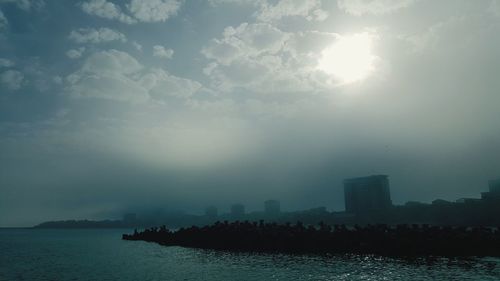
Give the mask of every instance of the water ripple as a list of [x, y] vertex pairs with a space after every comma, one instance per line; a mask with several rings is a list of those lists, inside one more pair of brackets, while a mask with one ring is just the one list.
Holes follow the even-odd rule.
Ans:
[[434, 257], [411, 259], [391, 258], [372, 255], [326, 255], [322, 256], [270, 254], [236, 253], [174, 247], [164, 247], [153, 243], [125, 241], [120, 240], [122, 230], [22, 230], [0, 229], [0, 280], [41, 280], [152, 280], [215, 280], [220, 281], [287, 280], [500, 280], [500, 259], [492, 258], [470, 258], [466, 259]]

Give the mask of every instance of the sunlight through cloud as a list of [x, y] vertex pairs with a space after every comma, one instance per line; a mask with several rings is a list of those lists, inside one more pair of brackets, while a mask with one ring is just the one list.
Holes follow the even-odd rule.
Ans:
[[377, 35], [368, 32], [364, 32], [351, 35], [339, 36], [336, 42], [322, 51], [318, 66], [319, 69], [339, 80], [343, 84], [347, 84], [363, 80], [369, 76], [375, 69], [375, 64], [377, 57], [372, 52], [373, 42]]

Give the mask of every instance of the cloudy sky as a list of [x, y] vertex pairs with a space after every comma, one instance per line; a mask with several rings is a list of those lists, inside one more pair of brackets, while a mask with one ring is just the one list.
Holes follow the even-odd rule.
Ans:
[[344, 210], [342, 178], [375, 174], [389, 174], [393, 203], [400, 204], [410, 200], [429, 202], [436, 198], [452, 200], [462, 197], [476, 197], [487, 188], [487, 180], [500, 175], [500, 0], [331, 0], [184, 0], [86, 0], [80, 1], [0, 0], [0, 226], [32, 224], [51, 219], [114, 217], [124, 211], [153, 206], [199, 213], [206, 204], [215, 204], [223, 211], [232, 202], [244, 202], [250, 210], [260, 209], [264, 199], [279, 198], [287, 210], [325, 206], [330, 210]]

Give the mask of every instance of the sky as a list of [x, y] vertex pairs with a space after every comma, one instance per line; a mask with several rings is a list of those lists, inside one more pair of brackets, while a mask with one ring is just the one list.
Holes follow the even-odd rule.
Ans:
[[396, 205], [412, 201], [430, 202], [437, 198], [452, 200], [464, 197], [479, 197], [490, 179], [500, 177], [500, 109], [500, 0], [331, 0], [125, 0], [50, 1], [46, 0], [0, 0], [0, 226], [29, 226], [49, 219], [118, 218], [123, 212], [158, 208], [200, 213], [206, 205], [216, 205], [222, 213], [236, 202], [245, 204], [248, 210], [260, 210], [265, 199], [279, 198], [285, 211], [325, 206], [330, 211], [344, 210], [342, 179], [375, 174], [389, 174], [392, 200]]

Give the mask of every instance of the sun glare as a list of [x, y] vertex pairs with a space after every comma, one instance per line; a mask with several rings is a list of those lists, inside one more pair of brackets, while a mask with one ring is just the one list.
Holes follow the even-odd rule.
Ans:
[[321, 70], [331, 75], [342, 83], [344, 84], [356, 82], [367, 78], [374, 70], [374, 64], [377, 57], [372, 52], [372, 47], [374, 38], [374, 34], [365, 32], [346, 36], [340, 36], [335, 43], [322, 51], [318, 67]]

